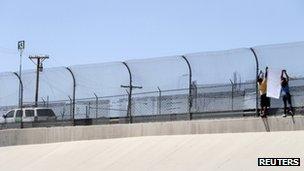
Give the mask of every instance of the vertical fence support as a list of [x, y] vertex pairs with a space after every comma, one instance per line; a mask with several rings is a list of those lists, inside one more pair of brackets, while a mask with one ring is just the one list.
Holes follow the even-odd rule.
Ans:
[[231, 109], [233, 112], [234, 108], [234, 92], [235, 84], [230, 78], [231, 88]]
[[43, 102], [43, 107], [47, 106], [46, 105], [46, 102], [42, 96], [41, 99]]
[[66, 68], [70, 73], [73, 79], [73, 88], [72, 103], [72, 121], [74, 127], [75, 125], [75, 98], [76, 86], [76, 82], [75, 77], [72, 71], [69, 67], [66, 67]]
[[85, 111], [85, 115], [87, 119], [88, 111], [88, 106], [86, 104], [85, 108], [86, 110]]
[[89, 101], [88, 106], [86, 106], [86, 119], [88, 119], [90, 115], [91, 105], [91, 101], [90, 103]]
[[62, 120], [63, 122], [64, 116], [66, 111], [65, 106], [64, 106], [61, 113], [60, 112]]
[[161, 113], [161, 109], [162, 97], [162, 93], [160, 88], [158, 87], [157, 86], [158, 90], [158, 94], [159, 92], [158, 99], [158, 115], [162, 114]]
[[129, 119], [129, 123], [133, 123], [133, 120], [131, 112], [132, 108], [132, 92], [133, 88], [132, 81], [132, 76], [131, 71], [129, 67], [126, 62], [122, 62], [125, 67], [127, 68], [129, 75], [129, 86], [126, 86], [129, 88], [128, 95], [128, 103], [127, 112], [127, 116]]
[[89, 107], [88, 105], [89, 111], [87, 112], [89, 112], [86, 118], [88, 119], [89, 118], [91, 114], [90, 115], [91, 111], [91, 102], [89, 102]]
[[186, 61], [189, 71], [189, 88], [188, 101], [188, 105], [189, 119], [192, 120], [192, 100], [193, 102], [192, 93], [192, 69], [190, 63], [186, 57], [187, 56], [182, 56], [182, 58]]
[[49, 96], [47, 96], [47, 107], [49, 107]]
[[[73, 118], [73, 101], [71, 97], [69, 96], [68, 96], [70, 103], [69, 105], [70, 109], [70, 119]], [[74, 120], [72, 120], [73, 122], [73, 126], [74, 124]]]
[[95, 104], [95, 113], [96, 117], [95, 117], [97, 120], [98, 116], [98, 95], [97, 97], [96, 93], [94, 93], [95, 99], [96, 97]]
[[23, 83], [20, 76], [15, 72], [13, 74], [18, 78], [21, 88], [20, 89], [21, 93], [20, 94], [19, 104], [19, 108], [22, 108], [23, 104], [23, 90], [24, 90], [23, 86], [24, 88]]
[[255, 81], [256, 89], [256, 116], [259, 116], [258, 106], [259, 102], [257, 101], [259, 101], [259, 97], [258, 86], [257, 82], [259, 71], [259, 63], [257, 55], [254, 49], [255, 48], [250, 48], [250, 49], [253, 54], [255, 58], [256, 64], [256, 83]]
[[[19, 88], [20, 92], [19, 105], [20, 110], [22, 111], [23, 103], [23, 94], [24, 88], [23, 83], [20, 76], [15, 72], [13, 74], [17, 77], [19, 81], [20, 89]], [[20, 127], [22, 130], [23, 126], [23, 121], [21, 116], [20, 125], [21, 123]]]

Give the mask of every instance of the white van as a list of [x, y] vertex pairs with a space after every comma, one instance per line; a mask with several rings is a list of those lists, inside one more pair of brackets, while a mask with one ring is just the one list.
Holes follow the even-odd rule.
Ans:
[[22, 108], [22, 110], [18, 109], [15, 109], [11, 110], [4, 115], [3, 116], [3, 117], [7, 123], [18, 122], [20, 122], [21, 121], [21, 117], [22, 115], [22, 122], [44, 121], [54, 121], [56, 120], [56, 116], [52, 109], [48, 108]]

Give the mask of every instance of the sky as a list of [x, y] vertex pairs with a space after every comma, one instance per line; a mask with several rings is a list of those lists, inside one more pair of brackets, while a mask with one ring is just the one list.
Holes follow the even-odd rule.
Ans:
[[195, 52], [212, 51], [260, 45], [292, 42], [304, 40], [304, 0], [298, 0], [175, 0], [152, 0], [148, 1], [142, 0], [88, 0], [84, 1], [76, 0], [0, 0], [0, 72], [18, 70], [19, 64], [19, 58], [17, 48], [17, 41], [26, 40], [26, 48], [23, 55], [23, 69], [31, 69], [36, 66], [28, 59], [28, 55], [47, 54], [51, 57], [43, 65], [47, 67], [67, 66], [79, 64], [96, 63], [176, 55]]

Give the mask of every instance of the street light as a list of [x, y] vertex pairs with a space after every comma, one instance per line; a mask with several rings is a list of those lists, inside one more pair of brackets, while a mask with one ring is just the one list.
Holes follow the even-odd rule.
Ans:
[[[23, 39], [22, 41], [18, 41], [18, 49], [20, 57], [19, 66], [19, 73], [20, 81], [22, 77], [22, 55], [25, 48], [25, 42]], [[22, 106], [22, 94], [21, 81], [19, 83], [19, 108], [23, 107]]]
[[20, 123], [21, 123], [20, 127], [23, 128], [23, 119], [22, 121], [23, 114], [22, 107], [23, 103], [22, 105], [23, 97], [23, 89], [21, 83], [22, 85], [22, 79], [21, 81], [22, 75], [22, 54], [25, 48], [25, 42], [23, 39], [22, 41], [18, 41], [18, 50], [20, 55], [19, 68], [19, 77], [20, 81], [19, 82], [19, 108], [22, 114], [20, 119]]

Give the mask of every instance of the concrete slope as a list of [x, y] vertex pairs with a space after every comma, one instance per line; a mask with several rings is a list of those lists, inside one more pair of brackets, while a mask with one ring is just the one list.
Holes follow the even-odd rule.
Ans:
[[287, 131], [304, 130], [304, 116], [300, 115], [293, 118], [289, 117], [284, 118], [282, 117], [269, 117], [265, 119], [248, 117], [250, 118], [229, 118], [221, 119], [199, 120], [167, 122], [136, 123], [132, 124], [117, 124], [103, 125], [81, 126], [75, 126], [43, 128], [14, 129], [0, 130], [0, 146], [35, 144], [49, 143], [71, 141], [119, 138], [130, 137], [147, 136], [170, 135], [200, 134], [221, 133], [259, 132], [270, 131]]
[[[244, 133], [211, 134], [195, 135], [152, 136], [98, 140], [65, 142], [48, 144], [26, 145], [3, 147], [0, 148], [0, 170], [23, 170], [27, 171], [58, 170], [120, 170], [186, 170], [190, 171], [195, 170], [304, 170], [303, 164], [304, 146], [304, 131], [292, 131], [288, 132], [274, 132]], [[257, 167], [257, 157], [300, 157], [302, 161], [302, 166], [298, 167]]]

